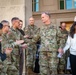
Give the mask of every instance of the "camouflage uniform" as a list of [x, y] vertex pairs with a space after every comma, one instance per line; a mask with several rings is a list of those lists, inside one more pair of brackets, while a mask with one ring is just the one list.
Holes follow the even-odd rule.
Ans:
[[[63, 48], [65, 45], [67, 39], [68, 33], [69, 32], [65, 29], [66, 30], [60, 30], [59, 28], [60, 32], [59, 36], [59, 40], [60, 44], [59, 42], [59, 48]], [[63, 74], [66, 66], [66, 62], [65, 59], [66, 55], [65, 54], [61, 57], [63, 58], [59, 58], [59, 62], [58, 69], [60, 74]]]
[[[14, 42], [13, 42], [12, 46], [13, 44], [14, 46], [13, 50], [14, 49], [12, 53], [12, 56], [14, 63], [18, 70], [19, 72], [20, 67], [19, 62], [20, 64], [20, 55], [22, 48], [21, 49], [20, 45], [14, 45]], [[19, 40], [23, 40], [24, 39], [22, 34], [18, 31], [18, 29], [11, 28], [10, 32], [11, 32], [10, 38], [8, 38], [13, 40], [13, 41]], [[12, 35], [13, 35], [13, 36], [12, 37]]]
[[4, 75], [3, 70], [4, 66], [3, 67], [3, 63], [0, 56], [0, 75], [2, 75], [3, 74]]
[[33, 25], [28, 25], [24, 30], [25, 34], [29, 36], [30, 37], [26, 39], [29, 44], [30, 44], [28, 48], [26, 50], [26, 67], [27, 73], [33, 73], [33, 70], [35, 65], [36, 53], [37, 49], [36, 44], [37, 41], [32, 44], [32, 40], [39, 32], [39, 28], [37, 26]]
[[[7, 72], [8, 75], [13, 75], [14, 72], [14, 75], [19, 75], [19, 67], [20, 65], [19, 65], [19, 62], [20, 62], [20, 54], [19, 53], [20, 53], [20, 48], [19, 45], [16, 45], [16, 43], [15, 42], [16, 40], [19, 40], [23, 38], [23, 37], [18, 30], [15, 30], [12, 28], [10, 30], [7, 34], [3, 34], [3, 37], [2, 37], [2, 45], [4, 45], [2, 46], [3, 49], [2, 50], [4, 50], [4, 48], [11, 47], [13, 48], [13, 50], [10, 56], [7, 55], [8, 56], [8, 59], [5, 60], [4, 62], [4, 64], [6, 68], [4, 68], [4, 71]], [[9, 67], [8, 67], [8, 64], [9, 64]], [[9, 72], [10, 69], [11, 71]], [[6, 64], [8, 62], [8, 64]], [[13, 70], [11, 70], [12, 68]], [[11, 61], [10, 60], [11, 60]], [[9, 61], [10, 61], [10, 62]]]
[[40, 33], [41, 41], [40, 54], [39, 60], [40, 66], [40, 75], [47, 75], [48, 74], [53, 75], [57, 74], [57, 70], [58, 62], [57, 54], [58, 44], [57, 46], [58, 35], [59, 31], [57, 29], [56, 25], [52, 24], [48, 25], [45, 25], [41, 28]]
[[[12, 54], [9, 55], [8, 54], [6, 60], [3, 61], [3, 67], [4, 65], [2, 72], [3, 74], [1, 75], [7, 75], [5, 74], [9, 75], [13, 75], [13, 71], [14, 73], [14, 75], [18, 75], [18, 72], [16, 67], [13, 63], [12, 56]], [[5, 49], [8, 48], [12, 48], [12, 44], [10, 43], [10, 39], [8, 39], [8, 35], [6, 34], [2, 34], [2, 43], [1, 41], [2, 47], [2, 53], [4, 53]]]

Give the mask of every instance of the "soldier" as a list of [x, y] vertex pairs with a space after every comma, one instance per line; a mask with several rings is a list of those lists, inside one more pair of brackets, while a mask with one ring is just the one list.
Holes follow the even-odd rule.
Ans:
[[[13, 35], [12, 38], [12, 40], [17, 41], [15, 40], [20, 40], [24, 41], [24, 39], [23, 35], [19, 32], [18, 28], [20, 24], [20, 19], [16, 17], [13, 17], [11, 21], [12, 23], [11, 31], [11, 35]], [[25, 48], [28, 46], [24, 43], [20, 44], [22, 45], [16, 46], [14, 47], [13, 56], [14, 61], [17, 68], [19, 72], [19, 75], [22, 75], [22, 71], [20, 71], [20, 69], [21, 65], [19, 64], [21, 59], [20, 60], [21, 54], [20, 55], [22, 49], [23, 50], [22, 48], [26, 47]]]
[[[2, 33], [3, 31], [2, 38], [2, 52], [6, 51], [5, 50], [5, 48], [12, 48], [13, 50], [11, 54], [12, 55], [7, 55], [7, 58], [4, 62], [5, 67], [4, 72], [5, 70], [8, 75], [12, 75], [13, 73], [13, 71], [15, 75], [18, 75], [19, 73], [17, 65], [16, 67], [16, 63], [17, 63], [14, 59], [16, 59], [16, 57], [14, 58], [14, 54], [13, 56], [14, 50], [14, 46], [18, 46], [19, 42], [18, 43], [17, 45], [17, 41], [12, 39], [12, 38], [16, 39], [14, 35], [11, 33], [9, 33], [10, 28], [9, 27], [9, 22], [5, 20], [4, 20], [1, 22], [3, 25]], [[16, 41], [16, 42], [15, 43], [15, 41]]]
[[[67, 29], [66, 31], [66, 26], [65, 22], [62, 22], [59, 28], [60, 28], [59, 31], [60, 29], [59, 40], [60, 44], [59, 42], [59, 48], [63, 48], [67, 39], [68, 33]], [[64, 54], [62, 58], [59, 58], [59, 65], [58, 66], [59, 74], [64, 74], [66, 66], [66, 60], [65, 62], [66, 57], [65, 59], [66, 56]]]
[[23, 36], [25, 35], [24, 31], [22, 29], [23, 25], [23, 21], [21, 19], [20, 21], [20, 25], [18, 27], [19, 32], [20, 31]]
[[67, 51], [70, 47], [70, 57], [69, 55], [70, 59], [69, 57], [70, 61], [69, 59], [70, 65], [68, 66], [70, 66], [72, 71], [72, 75], [76, 75], [76, 63], [75, 65], [76, 61], [75, 59], [76, 57], [76, 47], [75, 49], [76, 45], [75, 47], [76, 39], [76, 22], [74, 22], [70, 29], [70, 33], [69, 34], [65, 45], [63, 49], [59, 48], [61, 49], [58, 50], [60, 54], [62, 54], [66, 52], [66, 49]]
[[35, 64], [36, 54], [37, 49], [36, 45], [37, 41], [35, 43], [31, 44], [29, 43], [32, 43], [33, 38], [37, 36], [39, 33], [39, 29], [34, 23], [35, 21], [33, 17], [30, 17], [29, 20], [29, 25], [25, 28], [24, 29], [26, 35], [24, 36], [27, 40], [30, 45], [29, 44], [29, 48], [26, 49], [26, 67], [27, 73], [28, 75], [33, 74], [34, 74], [33, 70], [34, 71]]
[[[57, 51], [58, 47], [57, 42], [59, 31], [57, 29], [56, 25], [52, 24], [50, 20], [50, 18], [51, 18], [49, 13], [47, 12], [45, 12], [41, 14], [42, 23], [43, 21], [44, 25], [41, 27], [40, 31], [40, 35], [39, 36], [41, 37], [41, 41], [40, 54], [39, 58], [40, 68], [40, 75], [47, 75], [48, 74], [53, 75], [57, 75], [57, 68], [58, 64]], [[37, 38], [34, 38], [34, 40], [37, 40]]]
[[[7, 34], [9, 31], [9, 22], [5, 20], [4, 19], [1, 23], [3, 24], [2, 33], [2, 39], [1, 43], [2, 47], [2, 53], [6, 52], [5, 51], [5, 49], [13, 50], [11, 49], [13, 49], [12, 46], [9, 41]], [[7, 58], [3, 63], [3, 67], [4, 65], [2, 72], [4, 72], [0, 74], [5, 75], [7, 74], [10, 75], [14, 74], [10, 72], [12, 72], [12, 71], [16, 74], [14, 75], [18, 74], [14, 72], [17, 70], [15, 66], [13, 64], [11, 58], [11, 54], [7, 54]]]
[[[22, 75], [23, 69], [24, 58], [24, 54], [22, 49], [20, 52], [20, 66], [21, 64], [20, 69], [20, 75]], [[23, 36], [25, 35], [24, 31], [22, 30], [23, 22], [24, 21], [20, 20], [20, 25], [19, 23], [18, 29]]]
[[0, 23], [0, 33], [1, 31], [0, 36], [0, 56], [2, 61], [4, 61], [6, 58], [6, 54], [10, 54], [12, 50], [8, 50], [7, 48], [3, 54], [1, 52], [1, 46], [2, 36], [1, 38], [2, 32], [3, 24]]
[[[2, 52], [1, 47], [2, 36], [0, 39], [0, 55], [2, 61], [4, 61], [6, 58], [6, 54], [10, 54], [12, 50], [9, 50], [7, 48], [3, 54], [1, 52]], [[0, 23], [0, 35], [1, 37], [2, 33], [3, 24]]]

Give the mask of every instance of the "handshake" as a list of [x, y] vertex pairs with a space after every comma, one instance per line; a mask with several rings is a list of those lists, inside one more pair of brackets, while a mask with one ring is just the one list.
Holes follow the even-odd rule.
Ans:
[[25, 44], [24, 40], [16, 40], [16, 42], [15, 43], [21, 47], [23, 48], [27, 48], [28, 46], [29, 45]]
[[[15, 44], [20, 46], [20, 47], [24, 49], [28, 47], [28, 45], [24, 43], [24, 40], [16, 40]], [[8, 47], [4, 49], [4, 53], [8, 55], [10, 55], [13, 49], [14, 48], [12, 48], [8, 46]]]

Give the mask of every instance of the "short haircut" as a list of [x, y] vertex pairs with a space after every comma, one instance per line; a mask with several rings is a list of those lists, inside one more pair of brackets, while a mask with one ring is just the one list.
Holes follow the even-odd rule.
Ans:
[[50, 19], [51, 15], [49, 12], [42, 12], [42, 14], [45, 14], [49, 16]]
[[61, 25], [66, 22], [61, 22], [60, 25]]
[[3, 28], [3, 24], [1, 22], [0, 24], [0, 29], [2, 29]]
[[30, 16], [29, 19], [31, 18], [35, 19], [34, 18], [33, 16]]
[[11, 20], [11, 21], [18, 20], [20, 19], [17, 17], [13, 17]]
[[2, 20], [1, 22], [2, 24], [7, 23], [9, 24], [10, 23], [6, 20]]
[[21, 19], [20, 22], [23, 22]]

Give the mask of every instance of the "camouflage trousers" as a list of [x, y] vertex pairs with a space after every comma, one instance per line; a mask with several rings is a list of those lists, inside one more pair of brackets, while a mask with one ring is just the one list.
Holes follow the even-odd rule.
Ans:
[[0, 75], [19, 75], [19, 71], [17, 69], [15, 65], [13, 65], [13, 63], [8, 61], [7, 58], [4, 62], [3, 60], [3, 69], [2, 67]]
[[37, 47], [36, 49], [36, 45], [33, 45], [29, 46], [26, 50], [26, 57], [25, 55], [26, 59], [26, 73], [29, 67], [33, 72], [35, 65], [36, 53]]
[[60, 71], [64, 71], [65, 72], [67, 64], [67, 58], [69, 55], [69, 51], [65, 51], [67, 52], [61, 57], [63, 58], [59, 58], [58, 69]]
[[58, 60], [57, 56], [57, 52], [45, 51], [40, 51], [39, 61], [40, 67], [40, 75], [56, 75], [57, 73]]
[[17, 75], [19, 75], [19, 68], [20, 64], [19, 66], [20, 56], [12, 53], [12, 65], [14, 65], [15, 66]]
[[58, 69], [61, 70], [65, 70], [65, 53], [60, 59], [59, 57], [59, 62]]

